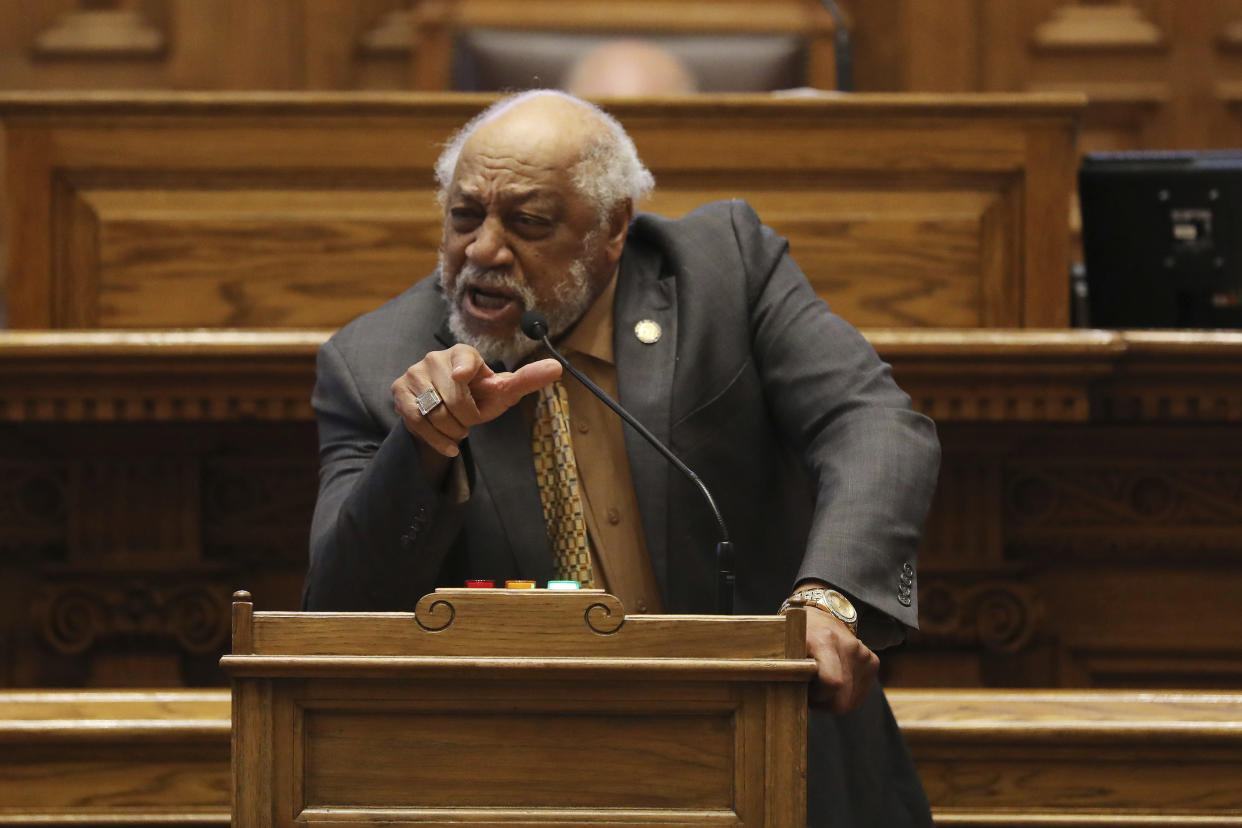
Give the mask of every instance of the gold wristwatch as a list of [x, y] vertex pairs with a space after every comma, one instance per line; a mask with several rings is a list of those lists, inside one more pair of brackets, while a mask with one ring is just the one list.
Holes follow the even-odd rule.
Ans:
[[858, 617], [857, 610], [846, 596], [836, 590], [816, 587], [800, 590], [789, 597], [783, 604], [779, 612], [783, 615], [791, 607], [799, 606], [812, 607], [831, 614], [843, 623], [856, 637]]

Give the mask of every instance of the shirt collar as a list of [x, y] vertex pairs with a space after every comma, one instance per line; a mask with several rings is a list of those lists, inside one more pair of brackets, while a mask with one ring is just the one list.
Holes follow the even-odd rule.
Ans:
[[618, 275], [615, 271], [604, 289], [560, 344], [562, 350], [592, 357], [610, 365], [615, 364], [613, 340], [614, 325], [613, 318], [613, 308]]

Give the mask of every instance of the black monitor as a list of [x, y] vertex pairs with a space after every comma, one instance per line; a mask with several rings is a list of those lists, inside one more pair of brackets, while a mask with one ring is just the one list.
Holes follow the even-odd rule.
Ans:
[[1088, 300], [1088, 324], [1099, 328], [1242, 328], [1242, 151], [1161, 151], [1088, 154], [1078, 173]]

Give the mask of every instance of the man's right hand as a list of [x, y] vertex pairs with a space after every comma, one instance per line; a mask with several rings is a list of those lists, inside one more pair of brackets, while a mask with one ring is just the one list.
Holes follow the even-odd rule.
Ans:
[[[553, 359], [545, 359], [522, 366], [515, 372], [494, 372], [486, 364], [477, 350], [468, 345], [458, 344], [446, 350], [431, 352], [392, 383], [392, 391], [395, 410], [409, 432], [435, 452], [447, 458], [459, 455], [458, 443], [466, 437], [473, 426], [492, 420], [514, 405], [525, 395], [557, 380], [563, 371], [561, 365]], [[443, 402], [423, 416], [415, 399], [429, 388], [435, 388]]]

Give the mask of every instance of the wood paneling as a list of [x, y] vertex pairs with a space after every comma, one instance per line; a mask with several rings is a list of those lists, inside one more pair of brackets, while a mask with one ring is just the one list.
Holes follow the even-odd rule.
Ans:
[[27, 825], [134, 826], [145, 825], [226, 826], [229, 821], [230, 759], [230, 703], [226, 691], [126, 691], [106, 692], [0, 692], [0, 825]]
[[799, 828], [805, 824], [807, 682], [816, 670], [806, 653], [805, 611], [751, 618], [661, 615], [626, 616], [617, 599], [600, 591], [444, 589], [423, 597], [412, 614], [254, 612], [249, 592], [236, 594], [234, 651], [220, 661], [234, 682], [236, 825], [242, 828], [336, 822], [344, 813], [356, 820], [402, 825], [478, 823], [621, 825], [748, 825]]
[[390, 13], [411, 7], [408, 0], [232, 0], [16, 0], [0, 7], [0, 87], [7, 89], [395, 89], [412, 88], [412, 52], [404, 55], [403, 71], [395, 71], [363, 50], [366, 35]]
[[[890, 702], [919, 769], [938, 824], [1023, 828], [1051, 824], [1084, 828], [1199, 825], [1242, 826], [1242, 806], [1234, 782], [1242, 772], [1242, 697], [1235, 693], [1084, 691], [969, 691], [889, 690]], [[135, 825], [168, 824], [223, 827], [229, 824], [229, 775], [230, 701], [227, 691], [143, 691], [0, 693], [0, 742], [5, 746], [0, 786], [0, 824], [22, 824]], [[478, 721], [471, 721], [465, 730], [478, 732]]]
[[1054, 0], [842, 0], [854, 14], [858, 88], [867, 90], [960, 92], [1079, 91], [1089, 95], [1082, 139], [1083, 151], [1131, 149], [1233, 147], [1242, 142], [1242, 124], [1234, 90], [1242, 76], [1242, 52], [1238, 48], [1242, 4], [1236, 0], [1105, 0], [1101, 2]]
[[438, 244], [440, 213], [434, 204], [411, 203], [411, 193], [381, 190], [396, 182], [375, 180], [375, 191], [336, 189], [328, 181], [315, 188], [314, 176], [307, 176], [299, 192], [290, 181], [275, 183], [276, 191], [204, 190], [147, 194], [114, 190], [82, 191], [80, 203], [86, 214], [71, 230], [90, 235], [70, 242], [77, 250], [96, 248], [94, 298], [70, 303], [77, 325], [84, 327], [172, 326], [257, 327], [322, 325], [370, 310], [405, 287], [411, 261], [426, 260], [427, 250]]
[[[498, 708], [495, 699], [456, 698], [448, 710], [437, 709], [451, 702], [433, 697], [419, 700], [418, 711], [396, 714], [379, 710], [304, 712], [305, 738], [315, 749], [308, 752], [305, 785], [306, 808], [427, 809], [445, 807], [481, 809], [500, 808], [591, 810], [606, 808], [661, 810], [679, 806], [731, 815], [734, 768], [719, 758], [732, 754], [733, 712], [728, 706], [714, 711], [702, 703], [697, 714], [678, 716], [639, 711], [573, 715], [555, 709], [527, 710], [510, 702]], [[509, 783], [480, 784], [479, 775], [465, 777], [453, 770], [477, 765], [478, 757], [485, 753], [492, 768], [528, 768], [551, 764], [558, 773], [544, 775], [542, 787], [516, 775]], [[421, 755], [434, 748], [436, 761], [397, 765], [376, 757]], [[651, 778], [661, 778], [666, 784], [650, 786]], [[607, 764], [608, 773], [600, 773], [600, 763]]]
[[[0, 98], [7, 143], [9, 232], [8, 319], [11, 328], [201, 326], [210, 327], [335, 326], [381, 303], [435, 267], [441, 218], [434, 199], [431, 168], [442, 142], [491, 99], [477, 96], [103, 96], [15, 94]], [[947, 326], [1054, 326], [1068, 323], [1069, 241], [1045, 230], [1064, 223], [1073, 177], [1075, 124], [1082, 100], [1071, 97], [853, 97], [846, 99], [788, 100], [739, 96], [613, 105], [660, 184], [647, 209], [674, 217], [714, 198], [746, 197], [776, 230], [789, 237], [795, 255], [816, 288], [847, 318], [858, 325]]]
[[[788, 638], [775, 617], [758, 620], [746, 617], [705, 621], [680, 619], [673, 630], [669, 624], [647, 623], [642, 615], [626, 621], [625, 609], [616, 597], [587, 589], [577, 594], [592, 596], [584, 605], [584, 617], [552, 634], [539, 624], [544, 603], [563, 613], [565, 604], [537, 589], [532, 593], [478, 593], [460, 589], [440, 589], [418, 602], [415, 620], [407, 614], [385, 614], [370, 621], [365, 638], [359, 638], [356, 621], [347, 615], [266, 612], [256, 616], [244, 645], [235, 642], [234, 653], [353, 657], [380, 653], [395, 657], [448, 658], [468, 651], [472, 658], [570, 659], [590, 651], [610, 659], [625, 658], [637, 670], [642, 659], [683, 649], [700, 657], [723, 660], [744, 649], [749, 658], [780, 659], [797, 653], [787, 653]], [[506, 616], [502, 626], [489, 622], [497, 612]], [[410, 634], [411, 621], [418, 625], [419, 634]]]
[[[1192, 332], [871, 330], [867, 333], [917, 407], [936, 419], [945, 451], [941, 479], [920, 555], [922, 630], [883, 661], [888, 684], [901, 686], [1224, 687], [1242, 680], [1242, 610], [1232, 596], [1242, 587], [1242, 480], [1242, 333]], [[0, 634], [10, 644], [0, 684], [13, 686], [217, 683], [222, 680], [213, 663], [229, 624], [223, 605], [234, 588], [250, 587], [274, 610], [298, 606], [315, 485], [314, 425], [308, 404], [315, 348], [328, 331], [91, 332], [0, 333], [0, 597], [7, 608]], [[1172, 608], [1153, 624], [1153, 606]]]
[[[3, 616], [4, 665], [1, 686], [92, 686], [219, 684], [223, 679], [214, 665], [229, 634], [228, 598], [240, 582], [271, 592], [280, 606], [297, 607], [315, 491], [315, 439], [309, 403], [314, 349], [325, 333], [230, 334], [232, 356], [209, 335], [192, 332], [70, 336], [8, 332], [5, 341], [25, 356], [9, 361], [0, 385], [0, 545], [6, 568], [0, 592], [14, 610]], [[81, 394], [85, 376], [91, 376], [92, 394]], [[66, 361], [66, 347], [78, 357]]]
[[510, 0], [226, 0], [15, 0], [0, 6], [0, 89], [352, 90], [450, 90], [454, 40], [462, 31], [483, 27], [574, 33], [614, 32], [623, 35], [779, 33], [797, 35], [807, 41], [807, 81], [822, 88], [836, 88], [832, 20], [816, 0], [771, 0], [759, 6], [745, 0], [614, 0], [607, 2], [552, 0], [521, 4], [520, 14]]
[[1242, 734], [1242, 698], [1235, 694], [1120, 692], [1002, 692], [890, 690], [890, 700], [919, 769], [938, 826], [1121, 826], [1242, 825], [1242, 796], [1234, 783]]
[[414, 88], [428, 91], [451, 89], [455, 39], [475, 28], [560, 33], [569, 35], [611, 33], [619, 37], [648, 37], [664, 35], [731, 36], [750, 34], [781, 34], [801, 37], [806, 43], [805, 85], [821, 89], [837, 89], [833, 20], [816, 0], [769, 0], [761, 4], [741, 0], [528, 0], [517, 15], [511, 0], [453, 0], [417, 4], [409, 14], [410, 37], [415, 53]]
[[[937, 420], [944, 453], [940, 483], [920, 552], [922, 630], [886, 666], [889, 682], [906, 686], [940, 685], [1170, 687], [1236, 687], [1242, 662], [1229, 630], [1242, 625], [1227, 595], [1242, 585], [1242, 562], [1237, 543], [1242, 516], [1238, 471], [1242, 466], [1242, 398], [1236, 392], [1240, 338], [1236, 333], [1125, 332], [973, 332], [968, 338], [938, 331], [904, 331], [872, 337], [917, 406]], [[1168, 625], [1151, 628], [1151, 606], [1178, 606]]]

